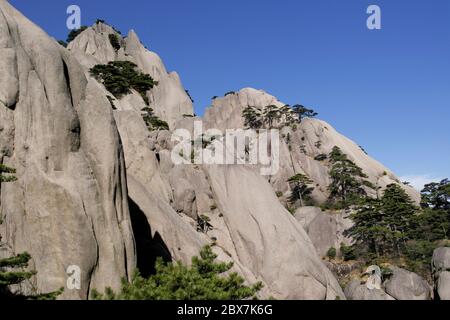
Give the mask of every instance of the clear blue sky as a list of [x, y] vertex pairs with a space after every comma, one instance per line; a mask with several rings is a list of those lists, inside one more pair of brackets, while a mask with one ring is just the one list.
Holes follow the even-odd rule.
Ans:
[[[161, 55], [169, 70], [176, 70], [194, 99], [197, 113], [202, 114], [211, 97], [248, 86], [263, 89], [289, 104], [301, 103], [317, 110], [322, 118], [364, 147], [370, 154], [392, 169], [399, 175], [419, 179], [450, 177], [450, 0], [370, 0], [229, 0], [225, 1], [199, 0], [129, 0], [125, 1], [87, 0], [72, 1], [60, 0], [11, 0], [10, 2], [54, 37], [65, 40], [68, 31], [65, 25], [68, 4], [77, 4], [81, 7], [83, 24], [91, 24], [98, 18], [104, 19], [125, 33], [133, 27], [147, 47]], [[366, 27], [366, 9], [371, 4], [380, 5], [382, 12], [382, 31], [369, 31]]]

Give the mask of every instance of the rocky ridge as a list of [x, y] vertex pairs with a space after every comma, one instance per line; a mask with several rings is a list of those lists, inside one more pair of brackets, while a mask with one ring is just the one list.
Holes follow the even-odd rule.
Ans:
[[[236, 270], [250, 283], [263, 282], [262, 296], [280, 299], [346, 299], [335, 277], [321, 259], [330, 243], [335, 245], [343, 239], [324, 239], [316, 237], [326, 226], [321, 221], [328, 220], [327, 213], [321, 213], [306, 223], [294, 218], [285, 208], [286, 198], [290, 191], [287, 179], [297, 173], [305, 173], [316, 185], [312, 198], [322, 204], [328, 196], [329, 163], [315, 159], [319, 155], [328, 153], [337, 145], [369, 176], [368, 180], [381, 189], [392, 183], [401, 183], [394, 173], [369, 156], [355, 143], [340, 134], [330, 125], [320, 120], [306, 119], [297, 129], [283, 128], [283, 134], [291, 137], [290, 142], [283, 140], [281, 146], [280, 169], [275, 176], [262, 177], [257, 168], [249, 166], [189, 165], [175, 166], [171, 159], [173, 144], [170, 131], [149, 132], [140, 112], [148, 106], [137, 91], [118, 99], [88, 73], [92, 66], [113, 61], [130, 61], [158, 81], [158, 85], [147, 93], [150, 105], [161, 119], [167, 121], [171, 129], [192, 128], [194, 120], [203, 120], [204, 129], [216, 128], [220, 130], [244, 128], [242, 112], [248, 106], [262, 108], [271, 104], [281, 107], [286, 105], [264, 91], [248, 88], [214, 100], [202, 119], [194, 117], [193, 106], [177, 74], [168, 72], [159, 56], [145, 48], [133, 30], [124, 38], [106, 23], [97, 23], [83, 32], [65, 49], [17, 11], [6, 0], [0, 0], [0, 136], [0, 162], [17, 169], [17, 182], [2, 185], [0, 191], [0, 211], [4, 221], [0, 228], [1, 239], [9, 245], [3, 255], [27, 251], [34, 257], [32, 267], [39, 272], [32, 284], [40, 292], [52, 291], [65, 285], [67, 266], [76, 265], [82, 269], [81, 291], [64, 291], [63, 299], [86, 299], [94, 288], [101, 290], [108, 286], [117, 289], [123, 276], [129, 279], [135, 267], [147, 269], [157, 256], [186, 263], [205, 245], [211, 244], [221, 260], [234, 262]], [[207, 233], [197, 232], [197, 221], [201, 215], [208, 216], [213, 229]], [[118, 36], [121, 47], [117, 51], [110, 43], [109, 34]], [[408, 186], [402, 186], [417, 202], [420, 195]], [[347, 222], [339, 220], [328, 227], [334, 232]]]

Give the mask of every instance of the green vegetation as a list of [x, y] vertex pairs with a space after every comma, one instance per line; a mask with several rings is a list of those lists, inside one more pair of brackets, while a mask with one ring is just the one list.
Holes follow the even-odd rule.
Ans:
[[262, 288], [262, 284], [258, 283], [252, 286], [245, 286], [243, 278], [236, 273], [229, 273], [234, 263], [220, 263], [216, 262], [217, 255], [213, 253], [211, 247], [207, 246], [200, 253], [200, 257], [194, 257], [192, 260], [192, 266], [188, 267], [180, 263], [174, 263], [165, 264], [160, 258], [156, 264], [156, 273], [147, 279], [142, 277], [137, 271], [131, 282], [124, 280], [122, 282], [122, 288], [120, 293], [116, 293], [108, 287], [104, 295], [94, 291], [91, 298], [98, 300], [234, 300], [255, 299], [257, 294]]
[[363, 187], [365, 185], [364, 180], [367, 177], [360, 167], [359, 167], [345, 155], [339, 147], [335, 146], [328, 157], [330, 162], [332, 165], [331, 169], [329, 173], [331, 179], [331, 183], [329, 187], [330, 195], [329, 202], [333, 204], [337, 207], [344, 208], [357, 203], [366, 196], [366, 192]]
[[260, 110], [255, 107], [250, 106], [243, 110], [244, 123], [245, 127], [249, 129], [254, 129], [254, 130], [262, 128], [263, 124], [263, 122], [261, 118], [261, 114]]
[[116, 34], [109, 34], [109, 40], [113, 48], [117, 51], [121, 48], [121, 46], [119, 38]]
[[[55, 300], [63, 291], [62, 287], [59, 291], [45, 294], [34, 295], [32, 296], [23, 294], [19, 292], [12, 292], [9, 290], [9, 286], [17, 285], [31, 278], [31, 277], [37, 273], [33, 271], [25, 271], [31, 258], [31, 256], [27, 253], [22, 253], [6, 259], [0, 259], [0, 299], [21, 299], [44, 300]], [[18, 180], [10, 174], [16, 173], [16, 170], [0, 163], [0, 182], [5, 183], [12, 182]], [[2, 224], [4, 220], [0, 219], [0, 224]], [[0, 249], [4, 244], [0, 242]], [[2, 174], [7, 174], [6, 176]]]
[[316, 116], [318, 114], [308, 109], [302, 111], [294, 108], [299, 108], [295, 106], [291, 108], [288, 104], [282, 107], [274, 105], [268, 105], [260, 110], [257, 107], [249, 106], [243, 111], [242, 116], [244, 119], [245, 126], [249, 129], [273, 129], [277, 128], [279, 129], [288, 126], [292, 127], [293, 130], [296, 130], [297, 126], [304, 118]]
[[13, 174], [17, 173], [15, 169], [2, 164], [0, 164], [0, 183], [7, 182], [12, 182], [17, 181], [17, 179]]
[[66, 48], [67, 48], [68, 45], [67, 42], [63, 41], [64, 40], [59, 40], [58, 43], [62, 46]]
[[147, 107], [142, 110], [142, 116], [146, 124], [149, 131], [155, 131], [170, 130], [168, 123], [158, 118], [154, 113], [153, 109], [149, 107]]
[[314, 159], [317, 161], [324, 161], [328, 159], [328, 156], [325, 154], [319, 154], [321, 155], [317, 155]]
[[337, 255], [337, 253], [336, 248], [332, 247], [327, 251], [326, 256], [331, 259], [335, 259]]
[[12, 257], [4, 259], [0, 259], [0, 299], [9, 299], [32, 300], [54, 300], [63, 293], [63, 288], [51, 293], [30, 295], [26, 295], [20, 292], [13, 292], [9, 290], [9, 286], [18, 285], [29, 279], [37, 273], [33, 271], [24, 271], [28, 266], [31, 256], [27, 253], [23, 253]]
[[73, 41], [76, 37], [88, 28], [87, 26], [82, 26], [78, 29], [71, 30], [69, 34], [68, 35], [66, 42], [68, 44]]
[[310, 196], [314, 189], [314, 187], [310, 187], [311, 184], [313, 184], [313, 181], [303, 174], [297, 174], [289, 179], [288, 182], [291, 188], [291, 194], [288, 200], [291, 205], [295, 205], [295, 204], [299, 203], [302, 208], [306, 203], [312, 201]]
[[346, 231], [346, 235], [350, 236], [356, 241], [352, 248], [359, 259], [369, 261], [391, 260], [402, 261], [413, 271], [428, 275], [430, 271], [430, 262], [434, 249], [448, 242], [450, 223], [450, 183], [447, 178], [439, 183], [428, 184], [422, 192], [422, 203], [420, 208], [415, 205], [403, 188], [396, 184], [392, 184], [387, 187], [381, 199], [365, 199], [351, 216], [355, 226]]
[[303, 106], [304, 105], [297, 104], [292, 107], [292, 109], [294, 113], [297, 117], [299, 122], [300, 122], [305, 118], [313, 118], [317, 116], [318, 114], [318, 113], [311, 109], [309, 109]]
[[147, 91], [148, 91], [158, 84], [158, 82], [153, 80], [151, 76], [143, 73], [137, 70], [137, 65], [128, 61], [113, 61], [115, 62], [110, 62], [106, 65], [96, 65], [90, 70], [90, 74], [103, 84], [108, 91], [112, 93], [115, 97], [119, 98], [130, 93], [132, 88], [133, 89], [140, 93], [140, 94], [148, 106], [149, 101], [146, 95]]
[[189, 90], [185, 90], [185, 91], [187, 95], [193, 104], [195, 102], [190, 93]]
[[357, 259], [357, 256], [355, 252], [355, 248], [352, 246], [348, 246], [343, 243], [342, 243], [340, 247], [340, 250], [342, 257], [344, 261], [349, 261]]
[[210, 218], [204, 215], [200, 215], [197, 219], [197, 231], [200, 232], [207, 234], [209, 231], [213, 229], [213, 226], [210, 224], [211, 220]]

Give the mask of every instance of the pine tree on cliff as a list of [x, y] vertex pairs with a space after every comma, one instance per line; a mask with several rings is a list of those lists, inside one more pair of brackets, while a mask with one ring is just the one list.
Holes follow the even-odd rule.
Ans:
[[304, 203], [312, 198], [310, 196], [314, 189], [314, 187], [309, 186], [314, 182], [305, 175], [301, 174], [297, 174], [289, 179], [288, 182], [291, 188], [291, 195], [288, 200], [291, 204], [295, 204], [299, 201], [301, 208], [306, 204]]
[[263, 122], [261, 118], [261, 113], [257, 108], [250, 106], [243, 110], [243, 111], [242, 115], [244, 119], [244, 124], [246, 128], [250, 129], [254, 129], [254, 130], [262, 128], [263, 124]]
[[301, 121], [305, 118], [313, 118], [317, 116], [318, 114], [318, 113], [311, 109], [309, 109], [303, 106], [304, 105], [297, 104], [292, 107], [292, 109], [294, 113], [297, 117], [299, 122], [303, 122]]
[[329, 173], [331, 179], [331, 183], [329, 187], [331, 201], [339, 201], [343, 206], [347, 206], [356, 203], [360, 198], [364, 197], [366, 193], [363, 187], [365, 179], [367, 176], [359, 166], [358, 166], [345, 155], [339, 147], [335, 146], [329, 156], [330, 161], [332, 165], [331, 169]]
[[267, 129], [273, 129], [276, 122], [280, 120], [281, 116], [281, 113], [280, 108], [274, 105], [269, 105], [264, 108], [263, 112], [264, 118], [263, 120], [267, 126]]
[[16, 173], [16, 170], [7, 166], [0, 164], [0, 183], [5, 182], [13, 182], [17, 180], [15, 176], [12, 175]]

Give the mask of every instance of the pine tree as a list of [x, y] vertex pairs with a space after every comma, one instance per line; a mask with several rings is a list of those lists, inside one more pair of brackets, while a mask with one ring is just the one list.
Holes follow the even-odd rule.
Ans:
[[193, 257], [191, 266], [186, 266], [180, 263], [174, 263], [164, 264], [162, 260], [158, 259], [156, 266], [156, 273], [147, 279], [143, 278], [137, 271], [130, 284], [124, 279], [122, 282], [122, 288], [120, 293], [116, 293], [108, 287], [104, 294], [100, 294], [94, 290], [92, 297], [97, 300], [240, 300], [254, 298], [263, 285], [260, 282], [252, 286], [246, 286], [243, 278], [236, 273], [229, 273], [234, 263], [220, 263], [216, 262], [217, 255], [213, 253], [211, 247], [207, 246], [201, 252], [199, 257]]
[[274, 124], [279, 120], [280, 120], [281, 116], [280, 108], [274, 105], [269, 105], [264, 108], [263, 113], [264, 118], [263, 119], [264, 123], [267, 125], [267, 129], [271, 129], [274, 128]]
[[29, 279], [37, 273], [33, 271], [24, 271], [28, 266], [31, 256], [27, 253], [23, 253], [6, 259], [0, 259], [0, 298], [9, 299], [45, 300], [55, 300], [63, 292], [63, 288], [51, 293], [32, 295], [25, 295], [21, 293], [14, 293], [9, 290], [9, 286], [17, 285]]
[[291, 188], [291, 196], [289, 197], [289, 201], [291, 204], [295, 204], [300, 201], [300, 206], [303, 207], [306, 201], [310, 200], [311, 198], [310, 196], [314, 189], [314, 187], [309, 186], [314, 182], [305, 175], [301, 174], [297, 174], [289, 179], [288, 182]]
[[427, 208], [432, 208], [438, 210], [443, 210], [450, 211], [450, 182], [447, 178], [438, 183], [432, 183], [425, 185], [425, 186], [421, 193], [422, 195], [422, 207]]
[[390, 246], [389, 239], [391, 239], [391, 231], [387, 226], [384, 220], [383, 221], [382, 205], [380, 200], [367, 198], [355, 211], [350, 217], [354, 224], [351, 228], [345, 231], [345, 235], [353, 238], [355, 242], [355, 247], [367, 247], [370, 254], [371, 253], [375, 253], [377, 257], [383, 256], [387, 251]]
[[243, 115], [244, 121], [244, 125], [249, 129], [254, 129], [254, 130], [262, 128], [263, 124], [263, 122], [261, 116], [261, 112], [257, 108], [250, 106], [248, 106], [243, 112], [242, 117]]
[[418, 209], [403, 188], [396, 184], [388, 185], [381, 200], [381, 207], [383, 215], [383, 221], [389, 230], [392, 237], [392, 243], [393, 249], [398, 256], [400, 256], [405, 247], [408, 236], [414, 227], [414, 222]]
[[142, 73], [137, 69], [137, 65], [129, 61], [114, 61], [104, 65], [97, 65], [90, 69], [90, 74], [96, 79], [104, 85], [107, 90], [117, 98], [119, 98], [130, 93], [132, 89], [136, 90], [142, 97], [147, 105], [149, 105], [149, 101], [146, 95], [147, 91], [148, 91], [158, 84], [150, 75]]
[[366, 195], [366, 192], [363, 187], [367, 183], [364, 183], [366, 176], [360, 167], [359, 167], [345, 155], [339, 147], [335, 146], [329, 156], [330, 162], [332, 165], [331, 169], [329, 173], [331, 179], [331, 183], [329, 187], [330, 195], [330, 200], [333, 201], [338, 200], [345, 206], [353, 204]]
[[303, 106], [304, 105], [297, 104], [292, 107], [294, 114], [296, 114], [297, 118], [299, 122], [302, 122], [304, 118], [313, 118], [317, 116], [318, 114], [318, 113], [311, 109], [309, 109]]
[[1, 164], [0, 165], [0, 183], [7, 182], [13, 182], [17, 180], [18, 179], [14, 176], [12, 175], [16, 173], [16, 170], [5, 165]]
[[446, 179], [438, 183], [433, 183], [427, 184], [421, 192], [422, 196], [421, 206], [424, 212], [417, 216], [415, 223], [417, 227], [411, 232], [414, 232], [414, 237], [422, 240], [433, 241], [445, 239], [449, 239], [450, 235], [450, 181]]
[[166, 131], [170, 130], [168, 123], [162, 120], [154, 114], [154, 110], [149, 107], [145, 107], [147, 108], [142, 109], [142, 116], [145, 123], [149, 131], [157, 131], [166, 130]]

